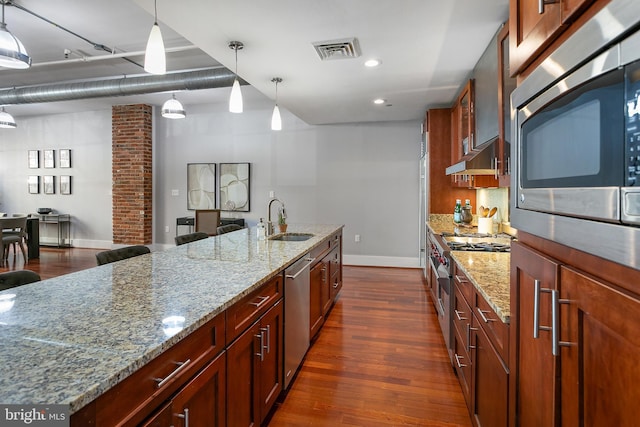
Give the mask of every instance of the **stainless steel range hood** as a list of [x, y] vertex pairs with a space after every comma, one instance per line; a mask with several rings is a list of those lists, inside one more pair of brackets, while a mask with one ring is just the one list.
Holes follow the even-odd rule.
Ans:
[[462, 157], [460, 161], [446, 168], [446, 175], [496, 175], [496, 169], [494, 166], [494, 161], [497, 156], [496, 154], [497, 138], [496, 138], [476, 148]]

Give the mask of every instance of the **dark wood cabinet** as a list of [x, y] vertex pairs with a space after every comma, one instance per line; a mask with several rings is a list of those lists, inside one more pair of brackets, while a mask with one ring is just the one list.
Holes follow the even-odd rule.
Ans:
[[509, 26], [507, 22], [502, 28], [497, 35], [498, 59], [498, 143], [497, 151], [499, 175], [499, 187], [510, 187], [511, 163], [510, 155], [511, 149], [511, 130], [510, 107], [510, 97], [511, 93], [516, 87], [516, 79], [511, 76], [509, 49]]
[[511, 308], [510, 367], [512, 374], [510, 384], [510, 426], [558, 426], [558, 412], [556, 394], [557, 359], [552, 355], [551, 312], [552, 292], [558, 289], [560, 263], [518, 242], [511, 242], [511, 281], [510, 304]]
[[312, 340], [321, 328], [324, 322], [324, 304], [323, 299], [326, 293], [326, 300], [329, 300], [329, 289], [328, 264], [320, 260], [310, 271], [310, 336]]
[[281, 299], [242, 334], [227, 349], [227, 426], [259, 426], [265, 418], [282, 389], [283, 323], [283, 305]]

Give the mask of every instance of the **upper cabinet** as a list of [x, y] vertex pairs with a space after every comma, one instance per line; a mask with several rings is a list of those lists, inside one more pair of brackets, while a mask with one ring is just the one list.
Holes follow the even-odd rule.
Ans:
[[499, 132], [498, 109], [499, 100], [498, 95], [498, 73], [499, 67], [498, 62], [497, 35], [496, 33], [478, 61], [473, 71], [474, 87], [475, 91], [474, 95], [475, 107], [475, 136], [472, 149], [498, 137]]
[[498, 146], [497, 150], [499, 174], [499, 187], [510, 187], [511, 161], [510, 162], [511, 141], [510, 94], [516, 87], [516, 79], [511, 77], [509, 55], [509, 25], [505, 24], [499, 32], [497, 36], [498, 90]]
[[606, 3], [608, 0], [510, 0], [510, 66], [512, 75], [519, 73], [537, 57], [561, 33], [593, 2]]
[[475, 127], [474, 112], [474, 80], [469, 80], [460, 93], [454, 107], [455, 113], [452, 125], [456, 127], [452, 147], [452, 161], [457, 161], [463, 156], [467, 154], [473, 147]]

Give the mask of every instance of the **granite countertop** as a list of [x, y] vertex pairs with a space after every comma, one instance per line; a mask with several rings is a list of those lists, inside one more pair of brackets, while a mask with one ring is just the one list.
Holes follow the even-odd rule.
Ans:
[[[69, 404], [70, 413], [74, 413], [240, 299], [270, 279], [301, 256], [344, 226], [340, 225], [290, 225], [288, 231], [311, 233], [315, 236], [304, 242], [287, 242], [268, 240], [257, 241], [255, 228], [241, 230], [121, 261], [3, 291], [0, 294], [16, 294], [13, 306], [0, 305], [0, 401], [4, 404]], [[170, 316], [184, 316], [186, 327], [174, 335], [164, 334], [162, 320]]]
[[[465, 273], [476, 288], [504, 323], [509, 323], [510, 315], [510, 253], [485, 252], [451, 251], [451, 256]], [[451, 233], [457, 232], [462, 233], [477, 233], [477, 226], [460, 226], [453, 223], [453, 216], [449, 214], [430, 214], [428, 225], [432, 232], [439, 234], [446, 232]]]

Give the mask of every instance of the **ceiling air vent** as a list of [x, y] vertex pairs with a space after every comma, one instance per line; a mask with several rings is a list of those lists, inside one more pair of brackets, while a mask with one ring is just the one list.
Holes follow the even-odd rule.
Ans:
[[321, 60], [347, 59], [360, 57], [361, 53], [358, 41], [355, 37], [352, 38], [335, 40], [318, 42], [312, 43]]

